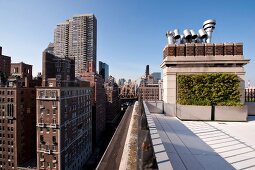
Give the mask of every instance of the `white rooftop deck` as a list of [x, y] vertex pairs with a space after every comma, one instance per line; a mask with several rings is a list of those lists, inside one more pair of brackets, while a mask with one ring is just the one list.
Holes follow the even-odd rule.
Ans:
[[186, 121], [181, 122], [187, 126], [190, 130], [198, 136], [206, 143], [212, 148], [236, 169], [249, 170], [247, 169], [255, 170], [255, 116], [253, 116], [248, 118], [248, 122], [218, 122]]
[[148, 105], [144, 103], [144, 106], [150, 131], [155, 154], [159, 168], [160, 169], [175, 169], [179, 170], [186, 169], [195, 169], [193, 170], [206, 169], [219, 170], [232, 169], [249, 170], [247, 169], [255, 170], [255, 116], [251, 116], [248, 118], [248, 122], [230, 122], [208, 121], [182, 121], [175, 117], [170, 117], [163, 114], [154, 114], [150, 112], [151, 110]]
[[156, 127], [161, 139], [171, 163], [174, 170], [186, 170], [184, 169], [193, 170], [216, 170], [214, 169], [221, 170], [230, 170], [235, 169], [207, 144], [196, 135], [188, 128], [178, 119], [174, 117], [169, 117], [162, 114], [152, 114], [152, 117], [155, 123]]
[[207, 144], [182, 123], [178, 118], [165, 116], [164, 114], [151, 114], [149, 109], [144, 101], [144, 107], [152, 140], [152, 143], [158, 166], [159, 170], [168, 170], [172, 169], [177, 170], [215, 170], [231, 170], [235, 168], [231, 165]]

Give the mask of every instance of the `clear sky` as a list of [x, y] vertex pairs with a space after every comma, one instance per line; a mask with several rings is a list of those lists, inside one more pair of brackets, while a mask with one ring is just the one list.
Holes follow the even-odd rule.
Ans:
[[41, 71], [41, 57], [42, 52], [47, 46], [49, 42], [53, 42], [53, 36], [55, 25], [71, 17], [76, 14], [89, 13], [93, 13], [97, 17], [98, 25], [98, 31], [97, 60], [105, 62], [109, 65], [110, 75], [119, 78], [123, 78], [135, 80], [144, 75], [146, 64], [150, 65], [150, 72], [161, 72], [160, 65], [162, 61], [162, 50], [167, 42], [165, 35], [166, 31], [178, 28], [182, 31], [187, 28], [197, 30], [201, 28], [203, 22], [207, 19], [216, 19], [217, 23], [216, 28], [213, 34], [212, 42], [244, 42], [244, 57], [252, 60], [245, 68], [247, 72], [246, 76], [246, 80], [251, 80], [252, 84], [255, 85], [255, 21], [255, 0], [216, 0], [211, 1], [201, 0], [186, 1], [176, 0], [0, 0], [0, 44], [3, 48], [3, 53], [12, 57], [12, 62], [24, 62], [33, 65], [33, 69], [34, 75]]

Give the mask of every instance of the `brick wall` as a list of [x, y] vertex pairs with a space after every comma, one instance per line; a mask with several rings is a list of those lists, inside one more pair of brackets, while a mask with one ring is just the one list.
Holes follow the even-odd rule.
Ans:
[[164, 48], [163, 52], [163, 56], [164, 58], [168, 56], [203, 56], [228, 55], [243, 55], [243, 44], [241, 43], [188, 43], [184, 44], [180, 44], [174, 45], [176, 44], [170, 44], [166, 47]]

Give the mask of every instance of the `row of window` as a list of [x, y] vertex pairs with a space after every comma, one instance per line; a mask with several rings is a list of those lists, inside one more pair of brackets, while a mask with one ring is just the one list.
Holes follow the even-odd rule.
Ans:
[[52, 163], [52, 167], [51, 167], [51, 163], [47, 162], [40, 162], [40, 165], [43, 169], [44, 167], [45, 169], [45, 165], [48, 165], [46, 167], [49, 168], [56, 168], [57, 167], [57, 163]]
[[[9, 138], [13, 138], [13, 134], [9, 134], [5, 135], [5, 133], [0, 133], [0, 137], [4, 137], [2, 138], [6, 137]], [[1, 130], [4, 130], [4, 127], [2, 127]], [[1, 127], [1, 126], [0, 125], [0, 127]]]
[[[13, 120], [12, 119], [8, 119], [7, 122], [9, 124], [13, 124]], [[6, 116], [5, 113], [6, 112], [0, 112], [0, 116]], [[5, 123], [5, 119], [1, 119], [0, 117], [1, 122], [0, 123]]]
[[3, 151], [1, 152], [8, 151], [9, 153], [13, 153], [13, 148], [9, 148], [8, 146], [7, 150], [5, 147], [0, 147], [0, 152]]
[[[6, 140], [1, 140], [0, 138], [0, 145], [3, 144], [7, 143], [6, 142]], [[13, 140], [9, 141], [7, 141], [8, 146], [9, 145], [13, 145]]]
[[8, 100], [4, 100], [7, 98], [4, 97], [1, 98], [0, 96], [0, 102], [4, 103], [4, 102], [8, 101], [6, 102], [14, 102], [14, 98], [8, 98], [6, 99]]
[[[14, 156], [12, 155], [7, 155], [7, 158], [13, 160], [14, 160]], [[0, 154], [0, 159], [5, 159], [6, 155], [2, 154]]]
[[[44, 138], [44, 136], [42, 135], [40, 135], [40, 140], [41, 144], [44, 144], [45, 143]], [[56, 136], [52, 136], [52, 143], [56, 144], [57, 143], [57, 139]], [[47, 146], [49, 147], [49, 145], [44, 145]], [[47, 151], [47, 148], [46, 149]]]
[[[7, 93], [7, 95], [13, 95], [14, 93], [14, 91], [8, 90]], [[0, 91], [0, 95], [5, 95], [5, 91], [1, 90]]]
[[50, 133], [50, 132], [52, 128], [52, 132], [55, 133], [56, 133], [57, 129], [55, 128], [45, 127], [47, 128], [40, 127], [40, 133], [43, 133], [44, 131], [44, 129], [46, 129], [46, 133]]
[[39, 149], [49, 151], [47, 150], [57, 151], [57, 145], [56, 144], [52, 145], [49, 145], [42, 141], [41, 142], [39, 145]]
[[[13, 167], [11, 168], [14, 169], [14, 163], [12, 162], [8, 162], [8, 165]], [[0, 161], [0, 165], [4, 165], [2, 166], [6, 165], [6, 162], [5, 161]], [[1, 167], [0, 170], [4, 170], [6, 169]]]

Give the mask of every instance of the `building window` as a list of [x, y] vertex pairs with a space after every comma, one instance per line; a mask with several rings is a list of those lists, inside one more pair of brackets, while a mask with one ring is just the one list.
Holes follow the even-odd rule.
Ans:
[[40, 135], [40, 143], [43, 144], [44, 143], [44, 139], [43, 135]]
[[56, 144], [57, 142], [56, 136], [52, 136], [52, 140], [53, 144]]

